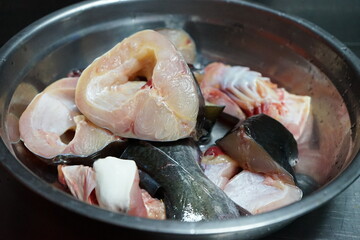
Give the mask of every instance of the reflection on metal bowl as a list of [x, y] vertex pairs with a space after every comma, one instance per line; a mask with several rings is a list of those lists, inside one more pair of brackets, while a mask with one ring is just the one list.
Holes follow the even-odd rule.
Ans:
[[[11, 39], [0, 51], [0, 91], [2, 151], [4, 155], [2, 162], [20, 181], [44, 197], [70, 210], [94, 219], [118, 226], [152, 233], [159, 237], [212, 238], [235, 239], [260, 237], [279, 229], [298, 217], [318, 207], [338, 194], [351, 184], [359, 176], [360, 160], [358, 156], [359, 144], [360, 97], [356, 94], [355, 89], [359, 89], [360, 69], [359, 60], [341, 43], [324, 31], [313, 24], [257, 5], [235, 1], [195, 0], [177, 1], [139, 0], [131, 1], [102, 1], [81, 3], [56, 12], [36, 22]], [[198, 46], [199, 64], [205, 64], [212, 61], [220, 61], [247, 66], [270, 78], [279, 85], [296, 94], [308, 95], [312, 96], [312, 132], [310, 144], [299, 145], [302, 149], [296, 171], [303, 186], [307, 186], [306, 197], [299, 202], [274, 211], [258, 215], [231, 220], [190, 223], [174, 221], [158, 221], [138, 218], [117, 214], [82, 203], [52, 185], [56, 180], [54, 169], [33, 157], [18, 141], [17, 120], [33, 97], [50, 83], [64, 76], [73, 68], [82, 69], [95, 58], [132, 33], [144, 29], [164, 28], [163, 27], [181, 28], [186, 30], [194, 39]]]

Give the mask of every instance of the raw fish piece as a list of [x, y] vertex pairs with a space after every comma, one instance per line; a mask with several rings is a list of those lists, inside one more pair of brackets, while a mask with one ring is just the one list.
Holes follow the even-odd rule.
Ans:
[[124, 212], [130, 215], [134, 216], [147, 217], [147, 213], [142, 196], [141, 190], [139, 186], [139, 176], [137, 167], [134, 161], [116, 158], [114, 157], [106, 157], [106, 158], [96, 160], [93, 166], [96, 176], [96, 195], [100, 206], [109, 210], [120, 212]]
[[82, 115], [74, 116], [74, 121], [76, 125], [75, 134], [74, 138], [68, 145], [66, 149], [62, 154], [72, 154], [84, 156], [87, 156], [97, 151], [102, 149], [110, 143], [116, 141], [122, 141], [119, 137], [115, 136], [107, 130], [100, 128], [96, 126], [90, 122]]
[[[76, 89], [76, 103], [81, 112], [98, 126], [109, 129], [113, 133], [123, 137], [159, 141], [171, 141], [195, 135], [199, 110], [203, 99], [196, 82], [184, 59], [169, 40], [161, 34], [151, 30], [143, 30], [125, 39], [105, 54], [94, 60], [81, 74]], [[140, 81], [144, 78], [148, 81]]]
[[[279, 121], [294, 135], [295, 139], [299, 138], [304, 130], [305, 125], [310, 114], [310, 108], [311, 98], [308, 96], [301, 96], [288, 93], [285, 89], [276, 87], [278, 86], [271, 82], [269, 78], [262, 77], [260, 73], [253, 71], [246, 67], [238, 66], [231, 66], [216, 62], [210, 64], [205, 68], [205, 72], [200, 85], [203, 92], [209, 87], [217, 88], [224, 93], [243, 110], [248, 117], [257, 114], [262, 113], [266, 114]], [[206, 101], [215, 101], [208, 94], [204, 94]], [[225, 103], [230, 107], [233, 103], [224, 100]]]
[[95, 174], [92, 168], [87, 166], [77, 165], [72, 166], [58, 165], [58, 171], [59, 181], [64, 185], [68, 187], [73, 196], [80, 200], [90, 204], [97, 204], [96, 198], [93, 197], [92, 194], [95, 189], [96, 183]]
[[216, 143], [222, 150], [234, 160], [237, 161], [241, 168], [257, 173], [263, 173], [269, 175], [274, 174], [278, 176], [286, 183], [293, 184], [295, 180], [293, 168], [298, 159], [298, 153], [297, 144], [292, 134], [278, 121], [264, 114], [260, 114], [248, 118], [245, 120], [240, 122], [225, 136], [221, 139], [217, 140]]
[[244, 170], [243, 170], [229, 181], [229, 183], [225, 186], [224, 191], [232, 200], [253, 214], [257, 214], [267, 212], [290, 204], [300, 200], [302, 197], [302, 191], [296, 186], [289, 184], [285, 184], [279, 180], [275, 180], [262, 174], [254, 173]]
[[[93, 205], [98, 205], [98, 202], [95, 191], [96, 185], [96, 175], [93, 168], [87, 166], [79, 165], [73, 165], [69, 166], [63, 165], [58, 165], [58, 179], [60, 183], [68, 188], [73, 196], [80, 200]], [[164, 204], [161, 200], [154, 198], [145, 190], [141, 188], [141, 197], [143, 202], [146, 209], [146, 217], [149, 218], [161, 220], [165, 219], [165, 208]], [[140, 217], [144, 217], [143, 211], [139, 211], [134, 213], [134, 215], [139, 214]], [[115, 182], [114, 186], [118, 185]], [[141, 209], [141, 202], [140, 207]]]
[[159, 29], [156, 31], [168, 38], [181, 53], [187, 63], [191, 64], [195, 64], [194, 63], [196, 59], [196, 45], [194, 41], [189, 34], [185, 31], [181, 29], [163, 28], [165, 29]]
[[200, 151], [193, 139], [187, 138], [175, 142], [163, 143], [159, 143], [140, 141], [132, 141], [120, 158], [133, 159], [141, 170], [145, 171], [159, 183], [163, 189], [164, 195], [164, 201], [166, 209], [167, 219], [174, 219], [189, 222], [205, 221], [219, 219], [229, 219], [236, 218], [240, 216], [239, 210], [236, 204], [227, 197], [224, 192], [208, 179], [202, 171], [198, 163], [200, 159]]
[[207, 101], [213, 104], [226, 106], [225, 107], [224, 112], [237, 118], [243, 121], [246, 117], [244, 113], [238, 105], [229, 97], [223, 92], [217, 88], [211, 87], [203, 87], [201, 90], [204, 97]]
[[150, 197], [152, 196], [146, 191], [147, 190], [141, 189], [142, 197], [143, 200], [147, 211], [147, 217], [153, 219], [162, 220], [166, 219], [165, 207], [164, 203], [160, 200], [155, 198]]
[[233, 160], [223, 152], [220, 148], [216, 146], [212, 146], [206, 151], [201, 159], [201, 166], [203, 169], [206, 176], [220, 188], [223, 189], [228, 182], [239, 170], [238, 163]]
[[87, 156], [102, 149], [111, 142], [120, 141], [119, 137], [115, 136], [107, 130], [98, 127], [87, 120], [78, 110], [74, 102], [75, 88], [77, 82], [77, 78], [64, 78], [53, 83], [35, 97], [28, 106], [19, 119], [19, 126], [20, 136], [27, 148], [32, 152], [44, 158], [52, 158], [58, 155], [73, 154], [71, 155]]

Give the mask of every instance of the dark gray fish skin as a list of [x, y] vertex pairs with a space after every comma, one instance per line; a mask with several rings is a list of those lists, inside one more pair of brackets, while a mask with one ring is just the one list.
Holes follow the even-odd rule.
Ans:
[[294, 176], [294, 172], [290, 164], [292, 162], [296, 162], [298, 158], [298, 152], [297, 143], [293, 136], [281, 123], [265, 114], [260, 114], [250, 118], [244, 122], [245, 130], [248, 134], [250, 136], [270, 154], [276, 162], [280, 164], [283, 168]]
[[202, 171], [198, 163], [201, 153], [197, 144], [190, 138], [189, 138], [170, 143], [164, 143], [140, 141], [132, 141], [121, 156], [121, 158], [134, 160], [139, 168], [149, 174], [155, 181], [159, 183], [164, 191], [164, 200], [166, 208], [167, 219], [173, 219], [190, 222], [238, 218], [240, 215], [237, 205], [220, 189], [207, 178]]
[[205, 119], [205, 101], [203, 96], [199, 85], [195, 77], [192, 72], [192, 74], [193, 78], [196, 85], [197, 92], [199, 99], [199, 108], [196, 125], [195, 128], [195, 133], [192, 137], [196, 140], [199, 141], [201, 137], [202, 137], [206, 134], [206, 130], [204, 129]]
[[159, 183], [156, 182], [150, 175], [143, 171], [139, 169], [138, 172], [139, 172], [140, 182], [140, 186], [141, 188], [146, 190], [152, 197], [159, 198], [163, 198], [163, 191]]
[[295, 182], [295, 176], [294, 171], [290, 164], [298, 160], [298, 152], [297, 143], [292, 134], [278, 121], [264, 114], [260, 114], [249, 117], [245, 120], [240, 122], [226, 135], [221, 139], [217, 140], [216, 143], [220, 148], [232, 158], [240, 163], [240, 166], [251, 171], [266, 173], [278, 173], [282, 174], [291, 181]]
[[225, 106], [215, 105], [205, 105], [204, 109], [203, 136], [199, 139], [198, 144], [203, 145], [207, 144], [210, 142], [211, 138], [211, 132], [217, 120], [223, 112]]
[[42, 159], [45, 161], [49, 164], [54, 165], [64, 164], [69, 165], [83, 165], [92, 167], [94, 161], [100, 158], [104, 158], [108, 156], [118, 156], [123, 152], [127, 145], [127, 141], [115, 141], [108, 144], [108, 145], [94, 153], [88, 156], [81, 156], [66, 154], [68, 155], [59, 155], [55, 157], [49, 161], [49, 159]]

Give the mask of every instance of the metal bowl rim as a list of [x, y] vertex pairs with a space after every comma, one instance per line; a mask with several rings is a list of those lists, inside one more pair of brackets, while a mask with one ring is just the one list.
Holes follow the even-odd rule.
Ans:
[[[325, 203], [343, 191], [360, 176], [360, 157], [360, 153], [358, 152], [351, 163], [339, 176], [316, 192], [298, 202], [274, 211], [258, 215], [236, 219], [228, 220], [205, 222], [197, 222], [189, 223], [170, 220], [164, 221], [153, 220], [114, 213], [82, 202], [77, 200], [68, 194], [50, 185], [30, 171], [7, 150], [4, 157], [3, 155], [0, 160], [10, 173], [29, 189], [55, 204], [87, 217], [114, 225], [139, 230], [153, 232], [159, 232], [171, 234], [202, 234], [225, 233], [250, 230], [294, 219], [301, 216]], [[79, 12], [88, 10], [92, 8], [124, 2], [151, 1], [151, 0], [113, 0], [109, 1], [87, 1], [71, 5], [65, 8], [56, 11], [36, 21], [21, 31], [9, 40], [0, 50], [0, 68], [6, 64], [6, 60], [19, 43], [23, 42], [38, 31], [50, 24], [64, 18], [70, 17]], [[242, 1], [230, 0], [229, 2], [257, 9], [283, 18], [300, 25], [324, 39], [326, 43], [337, 51], [355, 70], [360, 77], [360, 68], [359, 59], [349, 50], [343, 51], [347, 47], [330, 34], [316, 25], [306, 20], [296, 17], [256, 4]], [[222, 2], [217, 0], [208, 0], [208, 2]]]

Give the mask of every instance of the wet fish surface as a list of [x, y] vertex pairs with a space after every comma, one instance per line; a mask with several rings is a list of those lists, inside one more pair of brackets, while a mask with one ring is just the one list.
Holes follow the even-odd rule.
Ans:
[[188, 66], [182, 55], [166, 37], [159, 33], [152, 30], [143, 30], [130, 36], [119, 43], [106, 53], [96, 59], [84, 70], [79, 78], [75, 94], [75, 102], [80, 111], [95, 124], [109, 130], [115, 134], [125, 138], [131, 138], [155, 141], [172, 141], [191, 136], [196, 134], [197, 119], [202, 102], [202, 96]]
[[295, 175], [292, 166], [294, 166], [298, 159], [298, 154], [297, 143], [292, 134], [278, 121], [264, 114], [259, 114], [248, 118], [244, 121], [240, 122], [224, 137], [215, 142], [221, 149], [233, 159], [239, 162], [240, 167], [246, 170], [257, 173], [276, 174], [286, 182], [291, 184], [295, 184]]
[[204, 221], [220, 219], [230, 219], [240, 217], [239, 208], [226, 194], [205, 176], [199, 165], [200, 153], [198, 146], [193, 139], [188, 138], [171, 143], [161, 143], [142, 141], [132, 141], [120, 157], [134, 160], [140, 169], [146, 172], [158, 182], [164, 190], [164, 202], [166, 207], [167, 219], [175, 219], [188, 222]]

